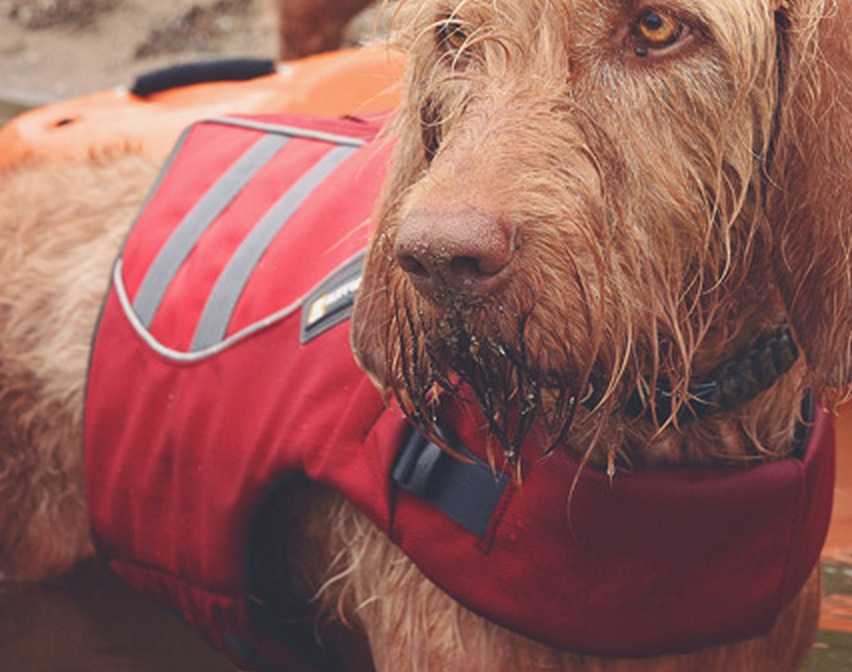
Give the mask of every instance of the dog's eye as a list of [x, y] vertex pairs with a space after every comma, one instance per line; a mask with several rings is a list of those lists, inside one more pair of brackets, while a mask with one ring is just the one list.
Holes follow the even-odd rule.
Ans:
[[641, 15], [634, 26], [633, 35], [636, 42], [636, 55], [643, 56], [648, 55], [648, 50], [660, 50], [672, 46], [685, 36], [684, 25], [674, 17], [661, 11], [649, 10]]
[[458, 52], [463, 47], [467, 40], [468, 36], [463, 26], [458, 20], [452, 19], [447, 19], [439, 23], [436, 28], [436, 37], [439, 47], [447, 51]]
[[641, 16], [636, 26], [638, 35], [650, 44], [656, 46], [668, 46], [678, 39], [681, 31], [681, 24], [672, 17], [668, 15], [654, 11], [648, 11]]

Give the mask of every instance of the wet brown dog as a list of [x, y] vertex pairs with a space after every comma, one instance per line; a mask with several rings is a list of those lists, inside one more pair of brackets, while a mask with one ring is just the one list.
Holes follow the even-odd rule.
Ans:
[[[411, 55], [406, 97], [392, 129], [397, 145], [353, 322], [353, 347], [362, 366], [411, 416], [428, 425], [432, 400], [462, 380], [476, 391], [505, 463], [516, 464], [524, 427], [537, 426], [550, 438], [541, 449], [572, 450], [612, 471], [629, 465], [738, 463], [786, 456], [803, 396], [811, 384], [828, 406], [848, 396], [852, 362], [852, 4], [847, 0], [751, 0], [734, 3], [676, 0], [658, 3], [575, 0], [409, 0], [397, 11], [397, 43]], [[77, 440], [88, 338], [116, 245], [154, 172], [131, 155], [66, 168], [27, 166], [3, 177], [0, 207], [0, 407], [2, 447], [0, 549], [5, 574], [35, 577], [55, 573], [87, 551]], [[344, 622], [364, 634], [376, 670], [730, 671], [791, 671], [800, 668], [814, 636], [820, 595], [816, 574], [765, 637], [688, 654], [646, 659], [606, 659], [555, 651], [511, 633], [467, 611], [428, 582], [411, 563], [354, 509], [331, 493], [308, 488], [290, 511], [291, 525], [302, 539], [289, 579], [317, 601], [323, 617]], [[677, 420], [690, 406], [690, 384], [786, 321], [804, 356], [770, 388], [749, 399], [740, 389], [735, 407], [691, 423]], [[662, 409], [651, 391], [669, 385], [674, 408]], [[636, 398], [649, 412], [625, 413]]]
[[279, 34], [280, 56], [283, 61], [338, 49], [342, 43], [347, 26], [357, 14], [371, 4], [374, 0], [278, 0]]

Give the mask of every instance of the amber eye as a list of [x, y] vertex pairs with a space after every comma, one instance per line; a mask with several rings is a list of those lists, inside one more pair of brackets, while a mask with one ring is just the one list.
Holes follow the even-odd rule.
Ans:
[[649, 48], [661, 48], [674, 44], [682, 34], [682, 24], [673, 17], [664, 13], [652, 10], [644, 13], [639, 19], [635, 27], [635, 36], [642, 42], [642, 46]]
[[438, 24], [436, 30], [436, 37], [439, 46], [448, 51], [459, 51], [464, 45], [468, 38], [467, 34], [462, 25], [459, 21], [452, 19], [448, 19]]

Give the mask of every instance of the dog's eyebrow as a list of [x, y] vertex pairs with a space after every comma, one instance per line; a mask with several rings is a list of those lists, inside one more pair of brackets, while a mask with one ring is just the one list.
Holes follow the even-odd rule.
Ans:
[[677, 15], [690, 16], [703, 21], [709, 21], [706, 4], [692, 0], [667, 0], [659, 5], [650, 5], [646, 7], [637, 7], [638, 3], [634, 0], [620, 0], [617, 4], [622, 11], [628, 15], [635, 15], [641, 13], [639, 10], [653, 9], [655, 7], [660, 10], [665, 10]]

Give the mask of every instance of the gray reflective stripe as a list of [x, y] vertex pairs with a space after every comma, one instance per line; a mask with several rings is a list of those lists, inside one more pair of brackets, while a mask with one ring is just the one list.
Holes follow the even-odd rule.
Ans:
[[356, 151], [357, 147], [341, 146], [333, 149], [319, 161], [273, 205], [238, 248], [218, 279], [209, 297], [196, 330], [191, 348], [193, 353], [212, 346], [224, 338], [237, 303], [255, 267], [279, 232], [312, 191], [351, 154]]
[[187, 215], [161, 249], [148, 271], [136, 295], [133, 306], [138, 317], [145, 327], [149, 329], [164, 296], [174, 277], [203, 234], [227, 206], [259, 170], [291, 139], [282, 135], [266, 135], [251, 146], [204, 195]]

